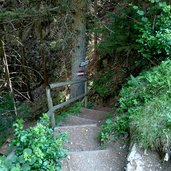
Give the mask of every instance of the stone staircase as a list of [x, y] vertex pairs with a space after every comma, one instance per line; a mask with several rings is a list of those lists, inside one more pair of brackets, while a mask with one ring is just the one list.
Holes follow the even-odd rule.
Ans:
[[83, 108], [78, 116], [69, 116], [60, 126], [55, 128], [56, 134], [58, 131], [67, 132], [69, 133], [69, 143], [65, 145], [69, 152], [68, 156], [63, 162], [62, 171], [123, 171], [126, 164], [127, 151], [127, 147], [126, 143], [124, 139], [119, 140], [111, 145], [107, 145], [104, 150], [100, 145], [98, 137], [98, 133], [100, 129], [99, 126], [106, 118], [106, 111], [98, 110], [92, 110]]

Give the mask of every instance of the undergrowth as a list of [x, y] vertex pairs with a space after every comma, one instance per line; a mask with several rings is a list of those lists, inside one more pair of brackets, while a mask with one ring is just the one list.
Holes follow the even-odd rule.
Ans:
[[66, 157], [67, 152], [64, 148], [63, 146], [65, 141], [66, 141], [66, 134], [64, 133], [60, 133], [55, 135], [55, 138], [54, 136], [53, 129], [49, 128], [49, 120], [48, 116], [44, 114], [40, 121], [37, 123], [36, 127], [33, 127], [26, 130], [23, 129], [23, 124], [22, 120], [18, 120], [16, 124], [14, 125], [15, 127], [15, 138], [12, 142], [12, 146], [16, 147], [15, 154], [9, 159], [4, 157], [0, 159], [0, 170], [9, 171], [38, 171], [36, 170], [43, 171], [55, 171], [53, 170], [60, 171], [61, 169], [61, 160]]
[[160, 66], [155, 67], [150, 70], [142, 72], [139, 76], [135, 77], [131, 76], [127, 83], [123, 87], [120, 93], [120, 101], [119, 99], [120, 106], [118, 110], [119, 116], [111, 121], [108, 121], [102, 126], [101, 135], [107, 135], [105, 139], [103, 137], [102, 141], [110, 139], [110, 135], [124, 135], [129, 129], [132, 140], [139, 143], [142, 147], [147, 148], [153, 148], [161, 151], [165, 151], [170, 148], [171, 144], [171, 108], [170, 104], [171, 92], [171, 60], [167, 60], [159, 65]]
[[151, 101], [147, 103], [142, 107], [138, 108], [135, 115], [130, 115], [130, 133], [132, 137], [131, 137], [134, 142], [138, 142], [142, 147], [156, 149], [161, 152], [168, 152], [171, 146], [171, 108], [170, 106], [171, 102], [170, 98], [166, 95], [162, 95], [155, 98]]

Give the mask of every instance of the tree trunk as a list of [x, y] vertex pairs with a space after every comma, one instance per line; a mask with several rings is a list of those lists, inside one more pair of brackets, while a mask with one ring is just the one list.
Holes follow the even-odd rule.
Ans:
[[[84, 70], [86, 68], [84, 67], [79, 67], [80, 63], [85, 61], [86, 51], [86, 37], [85, 39], [86, 31], [86, 16], [87, 4], [86, 0], [73, 0], [73, 22], [73, 30], [74, 34], [72, 58], [72, 80], [76, 80], [85, 79], [85, 75], [83, 76], [77, 76], [78, 71]], [[85, 87], [84, 83], [80, 83], [71, 86], [71, 96], [72, 98], [82, 94], [85, 92]]]
[[[97, 38], [97, 34], [95, 30], [94, 37], [94, 57], [95, 61], [98, 61], [97, 57], [98, 59], [97, 52], [97, 42], [98, 44], [97, 40], [98, 42]], [[95, 17], [97, 17], [98, 11], [98, 7], [97, 0], [94, 0], [94, 13]]]

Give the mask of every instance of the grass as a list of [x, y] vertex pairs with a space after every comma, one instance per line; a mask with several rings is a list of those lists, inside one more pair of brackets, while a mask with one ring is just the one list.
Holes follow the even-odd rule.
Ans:
[[169, 98], [164, 95], [161, 96], [156, 98], [155, 98], [150, 102], [144, 105], [144, 107], [139, 109], [139, 113], [142, 113], [139, 115], [135, 115], [130, 117], [130, 131], [132, 136], [132, 140], [137, 142], [144, 148], [150, 148], [165, 152], [170, 149], [171, 145], [171, 102], [170, 98]]

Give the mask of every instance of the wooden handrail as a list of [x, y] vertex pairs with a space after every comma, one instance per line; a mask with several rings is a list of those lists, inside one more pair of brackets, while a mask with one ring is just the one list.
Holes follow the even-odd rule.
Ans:
[[86, 82], [88, 80], [86, 79], [82, 80], [80, 80], [70, 81], [61, 82], [53, 83], [49, 84], [50, 89], [52, 89], [62, 87], [67, 85], [71, 85], [83, 82]]
[[50, 118], [52, 114], [53, 113], [57, 110], [62, 108], [70, 104], [71, 103], [72, 103], [86, 96], [88, 94], [84, 94], [79, 96], [78, 96], [75, 98], [73, 98], [67, 101], [57, 105], [53, 106], [47, 113]]
[[[68, 81], [64, 82], [56, 83], [48, 84], [50, 85], [46, 87], [46, 92], [48, 104], [48, 109], [49, 109], [47, 113], [50, 118], [52, 128], [54, 128], [56, 124], [55, 123], [55, 111], [64, 107], [78, 100], [87, 96], [88, 95], [87, 88], [87, 80], [85, 79], [83, 80]], [[85, 82], [85, 94], [80, 95], [74, 98], [67, 100], [67, 101], [60, 104], [54, 106], [53, 103], [51, 93], [51, 89], [62, 87], [68, 85], [76, 84], [78, 83], [82, 83], [80, 82]], [[87, 105], [87, 99], [85, 99], [85, 105]]]

